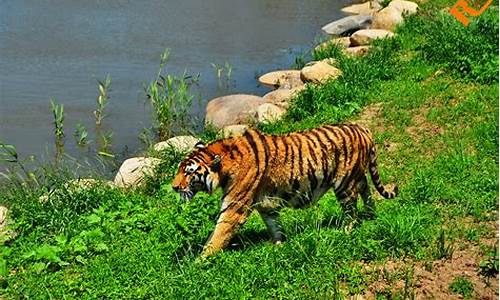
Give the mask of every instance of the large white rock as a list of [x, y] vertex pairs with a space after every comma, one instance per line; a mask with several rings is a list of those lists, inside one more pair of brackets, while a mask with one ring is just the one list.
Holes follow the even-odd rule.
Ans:
[[145, 177], [154, 175], [154, 170], [159, 164], [161, 162], [160, 159], [155, 158], [141, 157], [136, 157], [125, 160], [120, 167], [115, 177], [114, 182], [115, 186], [123, 188], [134, 187], [138, 186], [142, 184]]
[[387, 30], [379, 29], [363, 29], [365, 30], [360, 30], [351, 35], [351, 44], [354, 46], [358, 46], [367, 45], [371, 43], [373, 41], [377, 39], [388, 38], [389, 38], [395, 35], [391, 32]]
[[248, 126], [246, 125], [228, 125], [230, 126], [225, 126], [223, 129], [223, 135], [225, 138], [230, 137], [234, 137], [241, 136], [245, 133], [248, 128]]
[[326, 59], [324, 60], [312, 62], [306, 65], [301, 71], [301, 77], [304, 82], [320, 83], [330, 79], [335, 79], [339, 77], [342, 73], [342, 71], [336, 67], [332, 66], [333, 61], [330, 59]]
[[163, 141], [156, 144], [153, 147], [155, 151], [163, 151], [169, 149], [173, 149], [174, 151], [183, 152], [187, 152], [193, 150], [195, 145], [201, 140], [197, 138], [192, 136], [177, 136], [171, 138], [166, 141]]
[[282, 117], [286, 111], [283, 109], [273, 104], [269, 103], [265, 103], [265, 104], [260, 105], [257, 110], [258, 117], [258, 121], [262, 123], [263, 122], [271, 122], [279, 120]]
[[372, 27], [370, 28], [377, 29], [382, 29], [391, 31], [395, 31], [396, 26], [404, 21], [403, 17], [400, 11], [393, 7], [386, 7], [378, 12], [374, 13]]
[[381, 9], [381, 5], [378, 2], [374, 1], [368, 1], [363, 3], [350, 5], [341, 9], [342, 12], [353, 15], [369, 15]]
[[391, 7], [396, 9], [401, 13], [406, 16], [407, 15], [411, 15], [417, 13], [419, 6], [415, 3], [410, 1], [400, 0], [394, 0], [389, 3], [388, 7]]
[[300, 71], [296, 70], [282, 70], [278, 71], [275, 71], [267, 73], [259, 77], [258, 82], [265, 86], [272, 88], [293, 88], [304, 84], [300, 78]]
[[326, 33], [332, 35], [340, 35], [355, 31], [361, 29], [368, 28], [372, 23], [372, 17], [368, 15], [358, 15], [354, 16], [349, 16], [330, 23], [322, 27], [322, 30]]
[[301, 91], [305, 89], [305, 85], [302, 86], [290, 89], [282, 88], [274, 90], [264, 95], [263, 98], [269, 102], [282, 108], [286, 109], [289, 105], [289, 101], [294, 97]]
[[220, 129], [228, 125], [245, 124], [250, 124], [256, 120], [258, 106], [267, 102], [264, 98], [253, 95], [241, 94], [234, 94], [213, 99], [207, 103], [205, 122], [211, 124]]
[[367, 45], [363, 46], [359, 46], [351, 47], [344, 49], [344, 53], [347, 55], [355, 57], [363, 56], [364, 55], [368, 52], [371, 47], [370, 45]]

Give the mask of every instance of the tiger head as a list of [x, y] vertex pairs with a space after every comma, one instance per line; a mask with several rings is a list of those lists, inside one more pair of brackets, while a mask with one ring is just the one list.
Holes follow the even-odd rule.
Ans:
[[181, 199], [188, 200], [192, 199], [197, 192], [204, 191], [211, 193], [218, 187], [220, 178], [219, 171], [221, 167], [221, 156], [212, 154], [208, 151], [204, 144], [200, 143], [196, 144], [196, 150], [189, 155], [180, 163], [178, 171], [172, 183], [172, 188], [181, 195]]

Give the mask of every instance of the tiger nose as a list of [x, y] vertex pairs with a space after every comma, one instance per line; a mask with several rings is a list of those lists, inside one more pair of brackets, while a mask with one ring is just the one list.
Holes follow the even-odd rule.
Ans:
[[172, 184], [172, 187], [175, 192], [179, 192], [180, 188], [180, 186], [178, 185]]

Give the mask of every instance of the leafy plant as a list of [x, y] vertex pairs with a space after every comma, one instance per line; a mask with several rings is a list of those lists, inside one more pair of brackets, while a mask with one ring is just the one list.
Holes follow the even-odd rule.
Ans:
[[60, 140], [61, 139], [65, 136], [63, 127], [64, 123], [64, 105], [62, 104], [56, 104], [55, 99], [51, 99], [51, 108], [53, 115], [54, 133], [55, 137]]
[[84, 125], [80, 123], [77, 123], [76, 128], [73, 134], [73, 136], [78, 146], [84, 146], [88, 144], [88, 132]]
[[434, 257], [437, 259], [451, 259], [454, 251], [454, 248], [453, 244], [447, 242], [446, 239], [446, 235], [444, 230], [440, 230], [437, 240], [434, 252]]
[[104, 111], [108, 103], [110, 97], [108, 95], [111, 82], [111, 78], [109, 74], [105, 77], [104, 81], [99, 81], [98, 79], [98, 95], [96, 99], [97, 108], [94, 111], [95, 120], [96, 126], [100, 126], [102, 122], [103, 119], [106, 115]]
[[193, 130], [195, 122], [190, 113], [194, 98], [190, 93], [190, 89], [192, 85], [197, 83], [199, 75], [194, 77], [187, 75], [186, 70], [181, 76], [177, 76], [170, 74], [164, 74], [164, 69], [168, 59], [170, 51], [167, 49], [161, 56], [160, 67], [156, 78], [145, 88], [147, 96], [152, 106], [153, 110], [156, 131], [161, 139], [165, 139], [179, 133], [189, 133]]
[[499, 274], [499, 259], [498, 248], [494, 248], [496, 249], [487, 253], [487, 257], [480, 262], [479, 267], [479, 274], [488, 278], [493, 277], [494, 277]]

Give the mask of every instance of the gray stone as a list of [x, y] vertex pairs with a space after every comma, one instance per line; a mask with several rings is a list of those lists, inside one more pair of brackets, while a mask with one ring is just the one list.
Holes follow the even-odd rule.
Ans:
[[322, 27], [322, 30], [328, 34], [333, 35], [341, 35], [356, 31], [356, 30], [368, 28], [372, 23], [372, 17], [368, 15], [357, 15], [353, 16], [349, 16], [330, 23]]

